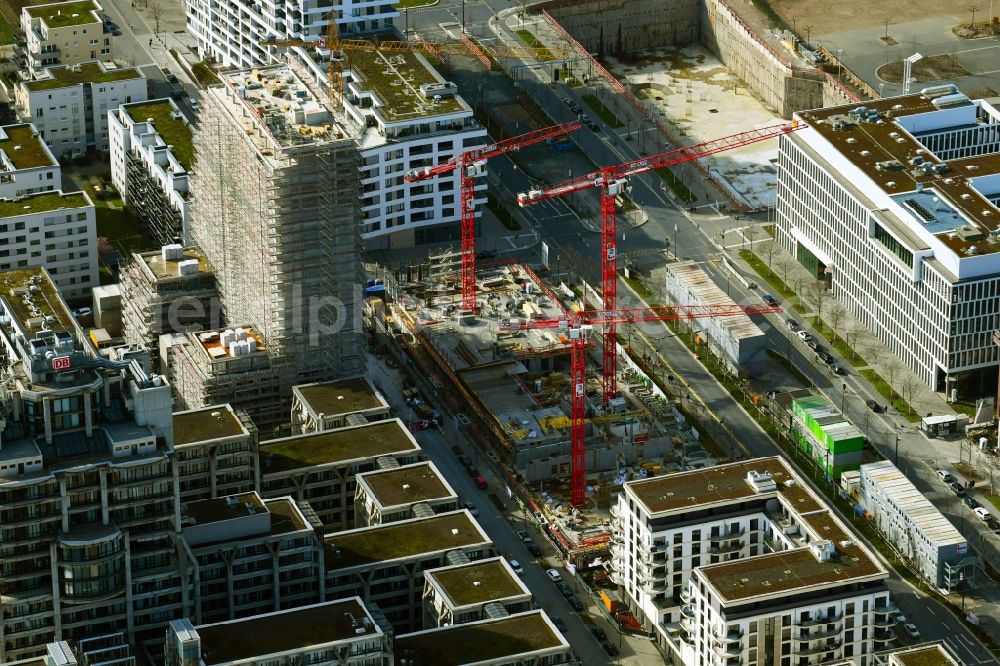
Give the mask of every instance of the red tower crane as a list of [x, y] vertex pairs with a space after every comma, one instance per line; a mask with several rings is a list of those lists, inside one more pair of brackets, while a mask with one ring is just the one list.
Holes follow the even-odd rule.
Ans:
[[[604, 167], [588, 174], [539, 190], [518, 194], [518, 205], [524, 206], [586, 189], [599, 188], [601, 196], [601, 247], [603, 308], [614, 312], [617, 307], [616, 197], [627, 192], [629, 177], [658, 169], [672, 166], [724, 151], [783, 135], [805, 127], [798, 120], [788, 124], [775, 125], [736, 134], [695, 145], [680, 148], [615, 166]], [[616, 356], [617, 324], [610, 320], [604, 327], [602, 345], [603, 377], [603, 399], [605, 403], [615, 395], [617, 360]]]
[[462, 304], [464, 310], [475, 312], [476, 306], [475, 261], [475, 179], [485, 173], [485, 162], [494, 157], [510, 153], [531, 145], [567, 134], [583, 125], [579, 120], [536, 130], [491, 144], [470, 149], [440, 164], [410, 171], [404, 175], [404, 180], [410, 184], [458, 170], [460, 179]]
[[549, 318], [517, 321], [501, 326], [505, 330], [557, 328], [566, 330], [570, 339], [571, 443], [571, 500], [574, 506], [581, 506], [585, 500], [586, 475], [585, 438], [586, 402], [585, 397], [585, 351], [587, 334], [594, 325], [615, 325], [619, 323], [629, 323], [773, 313], [781, 312], [780, 306], [734, 304], [728, 305], [682, 305], [635, 309], [584, 311], [575, 313], [565, 318]]

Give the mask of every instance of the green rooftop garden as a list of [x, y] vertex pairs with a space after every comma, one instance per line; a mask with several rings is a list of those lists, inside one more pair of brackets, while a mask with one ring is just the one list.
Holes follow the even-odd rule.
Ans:
[[14, 35], [16, 30], [12, 24], [7, 19], [1, 11], [0, 14], [0, 46], [7, 46], [15, 43]]
[[[563, 643], [538, 612], [505, 618], [496, 621], [456, 625], [438, 630], [413, 633], [396, 639], [395, 648], [397, 654], [404, 653], [410, 654], [415, 664], [433, 664], [437, 666], [459, 666], [468, 662], [472, 654], [475, 661], [490, 661], [556, 647]], [[503, 663], [512, 663], [509, 659]]]
[[413, 450], [417, 447], [406, 430], [395, 420], [387, 420], [355, 428], [348, 428], [307, 435], [292, 437], [262, 444], [260, 449], [263, 474], [300, 469], [313, 466], [375, 457], [396, 452]]
[[95, 63], [88, 63], [75, 68], [71, 68], [66, 66], [49, 68], [45, 71], [52, 73], [52, 78], [25, 82], [26, 87], [32, 91], [39, 91], [71, 86], [83, 83], [99, 83], [114, 82], [138, 78], [142, 76], [136, 68], [123, 68], [104, 70]]
[[453, 603], [458, 607], [518, 596], [525, 593], [521, 586], [498, 560], [483, 562], [437, 571], [432, 574]]
[[[10, 125], [2, 128], [8, 138], [0, 140], [0, 147], [7, 155], [16, 169], [24, 169], [55, 165], [56, 163], [43, 142], [35, 133], [30, 125]], [[20, 148], [15, 150], [16, 145]]]
[[0, 200], [0, 218], [4, 218], [57, 210], [61, 208], [73, 208], [91, 205], [89, 201], [83, 193], [63, 194], [56, 192], [48, 192], [33, 195], [16, 200]]
[[484, 538], [468, 515], [462, 512], [442, 515], [415, 521], [406, 521], [332, 534], [326, 541], [326, 561], [328, 569], [333, 570], [376, 562], [400, 559], [483, 543]]
[[355, 50], [350, 53], [348, 67], [361, 75], [360, 89], [373, 91], [384, 104], [379, 110], [387, 121], [415, 118], [459, 111], [462, 107], [457, 97], [445, 97], [438, 104], [424, 97], [420, 90], [420, 85], [439, 82], [432, 72], [415, 53], [407, 53]]
[[[178, 413], [173, 414], [174, 445], [183, 445], [226, 437], [241, 435], [243, 431], [239, 422], [229, 410], [218, 408], [209, 408], [197, 411]], [[214, 412], [220, 413], [219, 417], [211, 416]]]
[[166, 144], [172, 146], [172, 151], [175, 157], [185, 169], [190, 169], [194, 162], [194, 154], [191, 127], [182, 117], [177, 117], [173, 115], [174, 108], [168, 100], [156, 100], [127, 105], [125, 108], [134, 121], [141, 122], [151, 119], [154, 128]]
[[92, 12], [97, 10], [95, 3], [90, 0], [58, 3], [27, 8], [30, 16], [43, 20], [49, 28], [65, 27], [75, 25], [81, 25], [100, 21]]

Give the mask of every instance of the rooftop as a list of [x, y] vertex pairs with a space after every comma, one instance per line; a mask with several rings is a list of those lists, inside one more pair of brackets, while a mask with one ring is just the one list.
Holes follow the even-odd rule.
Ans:
[[65, 194], [60, 192], [45, 192], [26, 196], [16, 199], [6, 199], [0, 200], [0, 218], [5, 218], [53, 211], [66, 208], [78, 208], [93, 205], [86, 194], [81, 192]]
[[427, 116], [461, 111], [464, 107], [457, 96], [445, 97], [437, 102], [424, 96], [420, 89], [420, 85], [439, 83], [441, 79], [422, 56], [414, 52], [383, 51], [375, 49], [370, 50], [351, 50], [346, 68], [360, 75], [362, 82], [356, 85], [359, 89], [372, 91], [382, 103], [378, 110], [387, 123], [422, 118]]
[[[917, 94], [865, 102], [865, 108], [875, 112], [877, 121], [864, 120], [848, 114], [857, 104], [825, 108], [797, 114], [848, 160], [890, 197], [930, 190], [939, 198], [935, 205], [942, 211], [935, 215], [931, 211], [917, 212], [906, 203], [912, 196], [901, 197], [896, 201], [904, 208], [909, 208], [912, 219], [924, 225], [954, 251], [968, 253], [969, 247], [981, 255], [1000, 251], [1000, 246], [989, 242], [989, 236], [1000, 231], [1000, 212], [969, 180], [1000, 173], [1000, 151], [944, 161], [925, 147], [920, 138], [939, 131], [979, 126], [986, 122], [998, 122], [977, 115], [979, 107], [971, 103], [960, 104], [939, 108], [933, 102], [942, 95]], [[964, 224], [976, 226], [985, 239], [954, 238], [955, 228]], [[940, 172], [926, 173], [913, 163], [914, 158], [932, 165], [945, 165]], [[879, 164], [893, 164], [892, 168], [878, 168]]]
[[[54, 316], [63, 329], [72, 331], [75, 327], [75, 322], [58, 293], [54, 284], [42, 267], [33, 267], [0, 273], [0, 294], [4, 297], [14, 316], [23, 330], [28, 331], [27, 320], [35, 316]], [[40, 311], [39, 315], [34, 315], [24, 302], [21, 294], [15, 295], [11, 292], [18, 290], [29, 293], [32, 286], [37, 287], [39, 291], [31, 296], [31, 302]]]
[[940, 644], [934, 644], [899, 650], [891, 656], [897, 666], [958, 666], [959, 662], [949, 655]]
[[485, 561], [433, 570], [425, 573], [426, 577], [437, 581], [442, 591], [451, 601], [455, 608], [476, 604], [477, 605], [523, 595], [530, 595], [530, 592], [518, 578], [512, 574], [499, 557]]
[[448, 487], [432, 464], [427, 461], [388, 470], [365, 473], [357, 476], [358, 483], [367, 485], [375, 499], [384, 507], [389, 507], [456, 496], [454, 492]]
[[202, 660], [209, 666], [338, 642], [360, 638], [357, 629], [365, 619], [369, 623], [368, 636], [381, 633], [371, 620], [366, 608], [356, 598], [352, 598], [216, 624], [195, 627], [201, 640]]
[[86, 83], [104, 83], [120, 81], [138, 78], [142, 78], [142, 74], [136, 68], [120, 68], [107, 64], [103, 67], [96, 63], [91, 62], [78, 65], [51, 67], [44, 69], [52, 76], [29, 81], [23, 83], [31, 91], [39, 91], [71, 86]]
[[336, 381], [302, 385], [293, 388], [293, 392], [300, 394], [303, 401], [317, 414], [323, 414], [328, 417], [340, 414], [359, 412], [380, 408], [387, 408], [387, 405], [368, 380], [363, 377], [356, 377]]
[[[163, 280], [181, 277], [178, 267], [179, 262], [187, 260], [198, 260], [199, 273], [212, 272], [207, 260], [202, 252], [195, 246], [183, 248], [182, 255], [178, 258], [164, 259], [162, 250], [140, 253], [140, 258], [151, 270], [157, 280]], [[186, 279], [192, 276], [184, 275]]]
[[[773, 493], [780, 494], [797, 513], [805, 513], [823, 508], [779, 457], [755, 459], [686, 472], [674, 473], [649, 479], [629, 482], [625, 486], [646, 508], [649, 513], [654, 514], [687, 511], [701, 506], [721, 503], [727, 504], [757, 496], [769, 496]], [[750, 471], [762, 473], [769, 472], [777, 486], [777, 491], [759, 493], [746, 481]]]
[[[666, 265], [668, 273], [676, 276], [677, 281], [683, 284], [683, 288], [687, 291], [688, 298], [679, 301], [709, 305], [731, 306], [736, 303], [710, 279], [706, 272], [694, 261], [680, 261]], [[714, 321], [731, 333], [735, 340], [763, 337], [764, 333], [745, 313], [730, 316], [714, 318]]]
[[328, 570], [342, 569], [369, 563], [403, 559], [490, 542], [469, 513], [463, 510], [458, 512], [440, 514], [429, 518], [415, 519], [335, 533], [326, 537], [326, 564]]
[[162, 99], [124, 105], [123, 108], [134, 121], [139, 122], [151, 121], [154, 129], [166, 145], [171, 147], [171, 151], [176, 159], [186, 170], [194, 165], [194, 152], [191, 126], [170, 99]]
[[262, 443], [260, 447], [261, 468], [264, 475], [319, 465], [345, 462], [401, 452], [415, 451], [420, 448], [398, 418], [359, 426], [347, 427], [323, 432], [296, 436]]
[[194, 520], [199, 525], [243, 518], [265, 511], [265, 505], [255, 491], [238, 495], [189, 502], [185, 505], [182, 514]]
[[0, 127], [6, 138], [0, 139], [0, 148], [15, 169], [24, 169], [51, 166], [56, 166], [58, 163], [54, 158], [44, 142], [38, 135], [37, 131], [32, 125], [22, 124]]
[[100, 22], [101, 18], [92, 14], [100, 8], [90, 0], [64, 2], [25, 7], [31, 18], [37, 18], [43, 20], [47, 26], [54, 28]]
[[568, 644], [549, 623], [541, 610], [496, 620], [488, 620], [423, 631], [397, 637], [394, 646], [395, 655], [406, 654], [416, 665], [457, 666], [484, 661], [496, 660], [537, 651], [562, 647], [568, 649]]
[[218, 405], [201, 409], [173, 413], [173, 424], [174, 446], [185, 445], [227, 437], [243, 435], [247, 431], [228, 405]]
[[[263, 337], [248, 325], [234, 327], [230, 329], [220, 329], [212, 331], [205, 331], [189, 334], [194, 336], [212, 361], [218, 360], [236, 355], [252, 354], [261, 353], [267, 350]], [[239, 345], [244, 340], [247, 344], [234, 349], [231, 344], [235, 342]], [[222, 344], [224, 336], [226, 344]]]

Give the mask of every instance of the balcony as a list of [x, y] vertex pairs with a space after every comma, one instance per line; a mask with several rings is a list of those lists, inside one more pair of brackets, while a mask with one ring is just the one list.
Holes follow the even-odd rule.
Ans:
[[877, 627], [889, 627], [894, 626], [897, 622], [895, 616], [890, 615], [884, 616], [880, 616], [876, 615], [874, 619], [873, 624]]
[[730, 631], [723, 636], [717, 635], [713, 636], [713, 640], [717, 643], [726, 643], [739, 642], [743, 636], [743, 632], [739, 629], [734, 631]]
[[837, 614], [837, 615], [826, 617], [818, 617], [807, 619], [801, 619], [793, 621], [793, 625], [801, 627], [813, 626], [820, 624], [828, 624], [838, 622], [842, 618], [842, 614]]
[[720, 645], [716, 645], [712, 647], [712, 651], [718, 656], [727, 657], [739, 656], [742, 652], [742, 645], [739, 641], [734, 643], [728, 643]]
[[685, 587], [681, 592], [679, 596], [682, 603], [689, 604], [693, 600], [693, 596], [689, 589], [690, 588]]
[[842, 624], [837, 623], [825, 629], [815, 630], [810, 630], [808, 634], [803, 634], [800, 629], [800, 634], [794, 639], [800, 641], [810, 641], [819, 640], [838, 635], [842, 632], [843, 628]]
[[718, 542], [741, 538], [747, 532], [743, 527], [737, 530], [730, 530], [728, 533], [711, 536], [709, 540], [712, 542]]
[[681, 606], [680, 612], [683, 617], [689, 618], [693, 618], [696, 616], [696, 612], [695, 607], [689, 604]]
[[886, 643], [896, 639], [896, 632], [892, 629], [877, 628], [873, 636], [873, 640], [877, 643]]
[[742, 541], [737, 541], [733, 542], [722, 542], [722, 544], [717, 546], [712, 546], [707, 550], [711, 554], [725, 554], [738, 551], [743, 548], [744, 544]]
[[611, 517], [622, 521], [625, 517], [625, 513], [619, 508], [619, 504], [615, 503], [610, 509], [610, 513]]
[[663, 593], [666, 589], [667, 586], [665, 581], [661, 580], [647, 580], [642, 587], [643, 591], [648, 594], [655, 595]]
[[833, 640], [825, 643], [817, 644], [809, 644], [805, 649], [799, 648], [797, 650], [794, 644], [792, 649], [793, 653], [802, 656], [814, 655], [839, 649], [843, 642], [839, 640]]
[[890, 602], [889, 604], [882, 606], [877, 606], [873, 608], [873, 612], [877, 615], [893, 615], [897, 613], [898, 609], [896, 605]]

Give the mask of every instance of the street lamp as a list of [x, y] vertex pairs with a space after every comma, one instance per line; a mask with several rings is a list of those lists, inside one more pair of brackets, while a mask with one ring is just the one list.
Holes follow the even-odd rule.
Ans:
[[673, 248], [675, 257], [678, 257], [677, 250], [677, 237], [679, 229], [679, 225], [675, 223], [674, 228], [674, 237]]
[[461, 19], [462, 27], [462, 34], [464, 35], [466, 31], [465, 7], [465, 0], [462, 0], [462, 21]]

